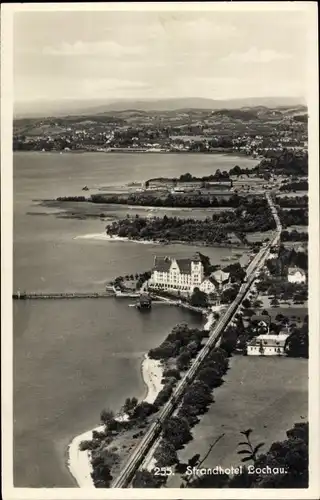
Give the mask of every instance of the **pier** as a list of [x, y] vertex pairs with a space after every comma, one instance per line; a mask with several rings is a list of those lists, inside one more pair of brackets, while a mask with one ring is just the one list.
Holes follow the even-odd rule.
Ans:
[[114, 293], [111, 291], [105, 291], [103, 292], [64, 292], [60, 293], [52, 292], [18, 292], [13, 294], [12, 298], [16, 300], [42, 299], [81, 299], [88, 298], [92, 299], [97, 298], [105, 298], [114, 297]]

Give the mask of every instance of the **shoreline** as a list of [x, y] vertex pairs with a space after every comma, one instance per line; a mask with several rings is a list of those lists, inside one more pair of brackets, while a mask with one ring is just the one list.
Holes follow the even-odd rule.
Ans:
[[162, 244], [161, 242], [148, 240], [138, 240], [127, 238], [128, 237], [110, 236], [104, 232], [102, 233], [97, 233], [81, 235], [76, 236], [73, 238], [74, 240], [81, 239], [93, 239], [107, 241], [123, 242], [136, 243], [148, 245], [153, 244], [158, 245]]
[[30, 153], [53, 154], [90, 154], [94, 153], [107, 154], [162, 154], [181, 155], [185, 154], [194, 155], [217, 155], [217, 154], [230, 156], [234, 156], [243, 159], [241, 158], [245, 157], [251, 160], [255, 160], [259, 161], [263, 156], [256, 157], [249, 155], [244, 152], [227, 149], [216, 148], [209, 151], [204, 151], [200, 152], [196, 151], [170, 151], [162, 150], [158, 151], [146, 150], [140, 150], [115, 148], [112, 150], [102, 150], [94, 149], [90, 150], [84, 149], [71, 149], [67, 151], [63, 150], [48, 150], [42, 151], [41, 149], [29, 150], [18, 150], [20, 149], [13, 150], [13, 153]]
[[[80, 451], [79, 447], [81, 442], [87, 440], [92, 440], [92, 431], [102, 431], [105, 427], [100, 425], [94, 428], [74, 437], [69, 445], [67, 449], [67, 467], [72, 477], [80, 488], [95, 488], [91, 476], [92, 469], [91, 464], [90, 451]], [[153, 403], [163, 386], [162, 382], [163, 368], [160, 362], [149, 358], [148, 354], [144, 354], [140, 367], [142, 378], [145, 385], [145, 394], [142, 401], [150, 403]], [[126, 415], [118, 415], [115, 419], [121, 419], [126, 418]]]
[[104, 233], [97, 233], [81, 235], [76, 236], [72, 239], [93, 239], [106, 241], [111, 242], [113, 241], [118, 242], [122, 242], [135, 243], [147, 245], [161, 245], [163, 246], [180, 244], [181, 245], [197, 246], [213, 248], [232, 248], [240, 250], [249, 250], [251, 246], [246, 246], [242, 244], [238, 245], [234, 244], [222, 243], [215, 243], [212, 245], [199, 241], [190, 242], [177, 240], [174, 240], [166, 242], [162, 242], [157, 240], [153, 241], [154, 240], [131, 239], [127, 237], [111, 236], [103, 232]]
[[[80, 451], [79, 447], [82, 441], [91, 440], [93, 431], [101, 432], [104, 428], [103, 424], [74, 437], [67, 448], [66, 453], [66, 465], [71, 475], [76, 482], [79, 488], [95, 488], [94, 484], [91, 477], [92, 468], [91, 463], [91, 456], [90, 451]], [[153, 403], [163, 387], [162, 381], [164, 368], [160, 361], [151, 359], [146, 352], [141, 360], [140, 371], [145, 387], [145, 393], [141, 401]], [[224, 306], [215, 306], [208, 314], [202, 310], [205, 322], [203, 329], [209, 331], [215, 321], [214, 313], [222, 310]], [[128, 417], [124, 414], [118, 414], [115, 418], [120, 420]], [[108, 240], [114, 238], [105, 235]]]

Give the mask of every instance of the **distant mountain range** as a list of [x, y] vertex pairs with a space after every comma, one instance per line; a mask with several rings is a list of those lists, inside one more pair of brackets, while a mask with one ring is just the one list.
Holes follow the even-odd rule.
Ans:
[[306, 104], [304, 98], [294, 97], [251, 97], [225, 100], [216, 100], [204, 98], [181, 98], [159, 99], [123, 100], [114, 101], [98, 100], [83, 101], [75, 100], [66, 100], [62, 102], [51, 101], [37, 101], [33, 103], [17, 102], [14, 107], [14, 118], [56, 116], [96, 114], [103, 113], [118, 112], [132, 110], [143, 112], [160, 111], [160, 112], [180, 110], [201, 109], [215, 110], [224, 109], [237, 109], [245, 107], [250, 107], [263, 106], [270, 108], [298, 106]]

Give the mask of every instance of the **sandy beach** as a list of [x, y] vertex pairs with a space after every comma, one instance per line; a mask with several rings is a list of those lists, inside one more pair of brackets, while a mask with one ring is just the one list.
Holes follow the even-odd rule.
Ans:
[[[80, 451], [79, 447], [81, 442], [87, 440], [91, 440], [93, 430], [99, 431], [103, 431], [103, 426], [99, 426], [94, 429], [89, 430], [74, 438], [68, 448], [68, 467], [70, 472], [75, 479], [80, 488], [95, 488], [91, 476], [90, 452], [86, 451]], [[146, 353], [141, 364], [141, 372], [146, 388], [146, 394], [143, 400], [149, 403], [153, 403], [163, 386], [162, 382], [163, 368], [160, 361], [151, 360]], [[214, 313], [223, 309], [223, 306], [215, 306], [206, 318], [206, 322], [204, 326], [204, 330], [210, 330], [215, 321], [214, 317]], [[126, 418], [126, 415], [119, 415], [115, 418], [120, 419]], [[150, 460], [148, 466], [151, 467], [152, 460]]]
[[136, 243], [148, 245], [152, 244], [155, 245], [160, 244], [160, 242], [147, 240], [137, 240], [126, 238], [128, 237], [110, 236], [103, 232], [104, 233], [95, 233], [91, 234], [79, 235], [73, 238], [73, 239], [77, 240], [78, 239], [91, 239], [112, 242], [121, 242]]
[[[92, 469], [90, 459], [90, 452], [86, 451], [80, 451], [79, 447], [81, 442], [83, 441], [92, 439], [92, 433], [94, 430], [102, 432], [104, 426], [99, 426], [94, 429], [89, 430], [75, 437], [72, 441], [68, 448], [68, 458], [67, 462], [68, 468], [80, 488], [94, 488], [94, 485], [91, 476]], [[146, 386], [146, 394], [143, 401], [150, 403], [153, 403], [163, 386], [162, 381], [163, 369], [160, 362], [149, 358], [146, 353], [141, 365], [141, 371], [144, 382]], [[127, 417], [125, 415], [118, 415], [116, 419], [121, 420]]]

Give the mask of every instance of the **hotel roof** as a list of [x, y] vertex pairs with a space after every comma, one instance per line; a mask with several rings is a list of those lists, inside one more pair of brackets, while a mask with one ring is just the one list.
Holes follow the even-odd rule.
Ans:
[[170, 271], [171, 264], [175, 260], [179, 268], [181, 274], [191, 274], [191, 262], [200, 261], [200, 257], [196, 256], [194, 258], [190, 259], [187, 258], [183, 259], [172, 259], [169, 257], [155, 257], [154, 266], [153, 270], [156, 271], [160, 272], [164, 272], [166, 273]]

